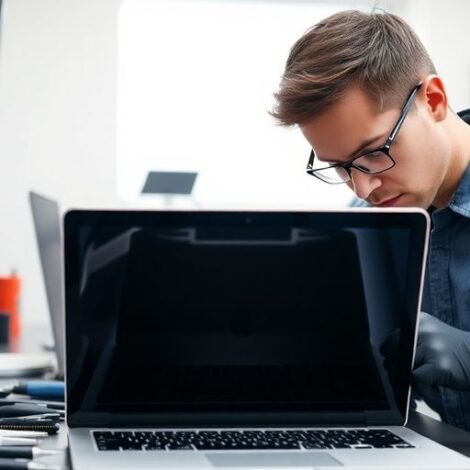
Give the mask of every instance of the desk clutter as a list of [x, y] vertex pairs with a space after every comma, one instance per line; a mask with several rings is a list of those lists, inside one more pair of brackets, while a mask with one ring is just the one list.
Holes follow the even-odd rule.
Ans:
[[41, 440], [59, 431], [59, 425], [64, 419], [65, 412], [64, 401], [64, 382], [48, 380], [31, 380], [20, 382], [15, 385], [0, 389], [0, 469], [22, 469], [53, 470], [58, 468], [35, 460], [43, 457], [61, 453], [61, 451], [40, 448]]
[[[64, 419], [64, 382], [48, 380], [31, 380], [22, 382], [12, 386], [0, 389], [0, 429], [7, 430], [34, 431], [45, 432], [49, 434], [54, 434], [58, 431], [59, 425], [58, 423]], [[16, 395], [26, 395], [29, 399], [22, 399], [4, 398], [12, 394]], [[53, 400], [49, 402], [43, 400]]]

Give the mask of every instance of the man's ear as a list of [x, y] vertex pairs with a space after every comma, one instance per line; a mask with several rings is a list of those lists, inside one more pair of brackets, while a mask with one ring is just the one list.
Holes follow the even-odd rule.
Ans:
[[433, 74], [427, 76], [422, 82], [420, 93], [426, 104], [428, 111], [435, 121], [438, 122], [442, 121], [446, 118], [448, 110], [448, 102], [447, 95], [443, 81], [439, 76]]

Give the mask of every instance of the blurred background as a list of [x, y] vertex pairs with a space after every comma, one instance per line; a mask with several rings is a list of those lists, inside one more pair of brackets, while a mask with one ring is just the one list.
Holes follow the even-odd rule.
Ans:
[[[346, 206], [351, 196], [347, 188], [331, 188], [304, 174], [309, 148], [298, 130], [276, 127], [268, 114], [290, 46], [314, 23], [337, 10], [355, 8], [369, 12], [374, 6], [400, 15], [416, 29], [446, 83], [452, 108], [458, 110], [470, 106], [470, 58], [467, 43], [470, 2], [466, 0], [315, 1], [302, 0], [2, 0], [0, 40], [0, 275], [7, 275], [14, 269], [22, 279], [21, 314], [24, 323], [48, 322], [47, 305], [27, 194], [31, 189], [57, 200], [63, 212], [73, 207], [90, 207], [313, 208]], [[150, 171], [197, 172], [192, 197], [173, 197], [141, 193], [147, 176]]]

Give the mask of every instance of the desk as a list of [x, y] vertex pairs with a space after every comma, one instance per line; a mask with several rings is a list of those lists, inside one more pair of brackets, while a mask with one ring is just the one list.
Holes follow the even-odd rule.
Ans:
[[69, 454], [67, 447], [67, 432], [65, 424], [61, 423], [60, 431], [57, 435], [53, 435], [43, 439], [40, 445], [41, 448], [59, 450], [62, 452], [57, 455], [42, 457], [36, 461], [46, 463], [56, 466], [62, 470], [72, 470]]
[[[60, 450], [62, 453], [51, 456], [45, 456], [36, 460], [39, 462], [47, 463], [58, 467], [64, 470], [68, 470], [71, 469], [67, 448], [67, 432], [65, 423], [61, 423], [59, 432], [55, 435], [51, 435], [45, 438], [41, 438], [39, 447], [46, 449]], [[0, 379], [0, 387], [11, 385], [9, 384], [15, 383], [15, 381], [10, 379]], [[15, 399], [20, 399], [25, 400], [24, 396], [15, 395], [11, 394], [8, 398]]]
[[[420, 413], [413, 411], [410, 415], [408, 427], [419, 433], [436, 441], [450, 448], [470, 457], [470, 433], [464, 431], [436, 420]], [[56, 456], [44, 458], [40, 461], [52, 463], [59, 465], [62, 470], [72, 470], [68, 453], [66, 449], [67, 444], [66, 429], [65, 425], [63, 425], [58, 435], [46, 438], [41, 446], [45, 448], [61, 449], [65, 451], [60, 456]]]
[[[44, 349], [44, 345], [50, 345], [53, 343], [51, 331], [49, 325], [42, 323], [38, 324], [27, 325], [22, 330], [21, 336], [16, 344], [12, 345], [12, 349], [25, 353], [36, 353], [39, 351], [43, 354], [50, 354], [53, 359], [55, 354], [52, 352], [47, 353]], [[42, 457], [36, 461], [53, 465], [65, 470], [71, 469], [67, 449], [67, 433], [65, 424], [61, 422], [61, 427], [58, 434], [42, 439], [39, 445], [41, 448], [59, 450], [63, 452], [53, 456]], [[18, 380], [3, 377], [0, 381], [0, 387], [7, 387], [16, 383]], [[8, 399], [20, 399], [24, 400], [26, 396], [10, 395]]]
[[413, 430], [441, 444], [465, 455], [470, 457], [470, 433], [439, 421], [417, 412], [411, 412], [409, 418], [408, 427]]
[[[470, 433], [438, 421], [420, 413], [412, 411], [409, 418], [408, 427], [413, 430], [450, 448], [470, 457]], [[63, 423], [58, 434], [44, 439], [41, 444], [42, 448], [58, 449], [64, 451], [58, 455], [41, 458], [41, 462], [47, 463], [58, 466], [63, 470], [71, 470], [70, 458], [67, 448], [67, 427]], [[49, 337], [50, 333], [46, 325], [41, 327], [27, 328], [24, 332], [21, 343], [21, 351], [26, 352], [35, 352], [39, 350], [41, 344], [37, 342]], [[6, 385], [12, 382], [11, 380], [1, 380], [0, 385]]]

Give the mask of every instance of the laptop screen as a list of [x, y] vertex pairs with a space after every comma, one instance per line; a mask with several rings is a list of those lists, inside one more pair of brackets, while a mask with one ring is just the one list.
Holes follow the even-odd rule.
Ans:
[[364, 209], [344, 212], [243, 212], [71, 211], [65, 218], [65, 258], [68, 424], [74, 426], [135, 425], [262, 425], [403, 423], [406, 415], [412, 357], [427, 232], [427, 216], [422, 212], [399, 212]]

